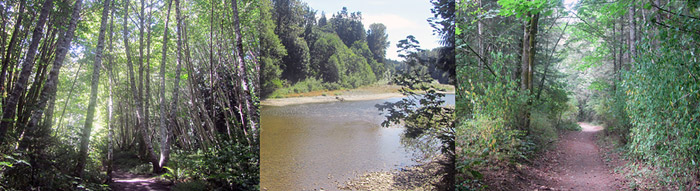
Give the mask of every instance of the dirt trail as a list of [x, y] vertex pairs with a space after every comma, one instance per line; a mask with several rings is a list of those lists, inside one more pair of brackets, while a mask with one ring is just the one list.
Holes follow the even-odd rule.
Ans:
[[146, 175], [137, 175], [126, 172], [115, 171], [114, 176], [113, 183], [109, 184], [112, 190], [136, 191], [169, 191], [171, 186], [167, 183], [157, 181], [154, 176]]
[[612, 169], [606, 166], [604, 162], [599, 148], [596, 144], [595, 134], [604, 129], [599, 126], [595, 126], [585, 123], [578, 123], [581, 127], [581, 131], [572, 131], [563, 133], [561, 137], [555, 152], [556, 154], [555, 160], [559, 163], [553, 167], [553, 173], [549, 173], [550, 180], [556, 180], [545, 184], [549, 187], [558, 190], [592, 190], [597, 191], [618, 190], [623, 189], [619, 186], [622, 179], [613, 173]]

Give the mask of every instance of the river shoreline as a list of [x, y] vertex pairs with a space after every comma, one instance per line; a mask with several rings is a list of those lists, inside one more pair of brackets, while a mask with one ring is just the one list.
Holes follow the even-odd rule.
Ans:
[[342, 185], [338, 185], [338, 189], [345, 190], [412, 190], [416, 191], [433, 190], [438, 190], [437, 185], [441, 184], [444, 176], [446, 175], [445, 167], [440, 163], [444, 163], [446, 159], [443, 157], [438, 157], [438, 159], [421, 163], [417, 165], [411, 166], [404, 168], [385, 171], [378, 171], [366, 173], [355, 177], [351, 180], [346, 182]]
[[[396, 85], [373, 85], [355, 89], [345, 90], [321, 91], [306, 93], [296, 94], [286, 98], [277, 98], [265, 99], [260, 102], [260, 105], [265, 106], [283, 106], [299, 104], [320, 103], [347, 101], [363, 101], [385, 99], [401, 97], [406, 97], [398, 91], [402, 88]], [[455, 94], [453, 87], [452, 91], [440, 92], [447, 94]]]

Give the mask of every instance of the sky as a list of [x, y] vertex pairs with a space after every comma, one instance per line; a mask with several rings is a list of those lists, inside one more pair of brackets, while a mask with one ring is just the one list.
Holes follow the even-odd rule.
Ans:
[[386, 53], [388, 59], [401, 60], [398, 56], [396, 45], [399, 41], [404, 39], [409, 35], [413, 35], [420, 43], [421, 49], [432, 49], [440, 46], [438, 42], [440, 37], [433, 34], [433, 29], [426, 20], [434, 16], [430, 11], [432, 5], [429, 0], [304, 0], [312, 9], [317, 10], [317, 18], [320, 18], [320, 13], [325, 12], [327, 18], [330, 19], [332, 15], [342, 10], [342, 7], [347, 7], [349, 13], [361, 11], [365, 28], [366, 31], [372, 23], [383, 23], [387, 28], [387, 32], [390, 43]]

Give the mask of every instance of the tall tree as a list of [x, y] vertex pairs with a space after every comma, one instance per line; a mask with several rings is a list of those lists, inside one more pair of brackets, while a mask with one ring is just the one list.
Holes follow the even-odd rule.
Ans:
[[168, 36], [168, 25], [170, 14], [172, 0], [167, 2], [168, 6], [165, 23], [164, 24], [163, 44], [162, 47], [162, 56], [160, 68], [161, 85], [160, 86], [160, 102], [159, 106], [160, 116], [160, 132], [161, 136], [160, 143], [160, 151], [161, 149], [159, 165], [164, 167], [169, 159], [170, 147], [171, 132], [166, 123], [168, 116], [166, 115], [165, 106], [166, 105], [165, 98], [165, 69], [167, 52]]
[[[82, 8], [82, 0], [77, 0], [73, 7], [68, 27], [63, 35], [58, 42], [52, 67], [47, 80], [39, 97], [39, 99], [35, 104], [31, 112], [31, 119], [27, 125], [26, 130], [28, 137], [37, 137], [44, 138], [49, 135], [50, 128], [48, 125], [52, 123], [45, 123], [41, 126], [37, 123], [41, 120], [48, 102], [55, 99], [60, 71], [66, 56], [70, 48], [77, 24], [80, 17], [80, 12]], [[32, 139], [30, 138], [25, 138], [19, 145], [20, 148], [27, 148]], [[52, 116], [46, 116], [51, 120]], [[41, 148], [37, 148], [37, 150], [41, 150]], [[47, 108], [52, 110], [54, 108]]]
[[369, 27], [367, 34], [367, 43], [374, 56], [375, 61], [383, 63], [386, 56], [386, 49], [389, 45], [388, 36], [386, 33], [386, 28], [383, 24], [379, 23], [372, 23]]
[[257, 126], [256, 121], [258, 120], [256, 107], [253, 102], [251, 91], [249, 89], [248, 77], [246, 72], [245, 53], [243, 48], [243, 44], [239, 18], [238, 13], [238, 9], [237, 0], [232, 0], [232, 9], [233, 13], [234, 29], [236, 36], [235, 43], [237, 55], [237, 60], [238, 76], [240, 83], [240, 87], [242, 91], [240, 91], [239, 98], [242, 99], [237, 101], [245, 103], [245, 109], [248, 122], [247, 125], [252, 131], [252, 137], [257, 138]]
[[[11, 38], [6, 51], [7, 51], [5, 55], [2, 60], [2, 69], [0, 73], [0, 91], [5, 91], [4, 88], [4, 84], [7, 70], [10, 63], [9, 62], [13, 52], [14, 52], [14, 47], [16, 43], [17, 39], [19, 35], [19, 31], [21, 28], [20, 26], [22, 22], [24, 15], [24, 9], [26, 2], [26, 0], [21, 0], [20, 3], [19, 9], [16, 21], [13, 27], [13, 30]], [[1, 55], [3, 53], [1, 52], [0, 52]]]
[[90, 97], [84, 127], [83, 126], [80, 142], [79, 156], [76, 168], [74, 174], [82, 177], [88, 153], [88, 149], [94, 116], [97, 99], [97, 93], [99, 86], [100, 72], [100, 68], [102, 64], [102, 59], [107, 21], [110, 9], [110, 0], [105, 0], [102, 14], [96, 50], [92, 76]]
[[635, 19], [636, 15], [635, 1], [631, 0], [631, 4], [629, 7], [629, 14], [628, 12], [629, 20], [629, 36], [628, 40], [629, 46], [629, 62], [626, 66], [626, 70], [630, 68], [629, 65], [634, 64], [635, 60], [636, 50], [635, 39], [636, 41], [636, 23]]
[[123, 22], [123, 35], [125, 47], [125, 51], [127, 59], [128, 73], [132, 95], [135, 103], [134, 104], [136, 108], [135, 114], [136, 116], [136, 127], [141, 135], [141, 139], [146, 149], [146, 157], [148, 161], [152, 163], [153, 168], [153, 172], [160, 173], [162, 167], [159, 166], [158, 158], [155, 156], [150, 136], [147, 129], [145, 127], [143, 117], [143, 108], [141, 103], [141, 98], [138, 93], [138, 89], [136, 87], [136, 83], [130, 51], [129, 40], [128, 36], [129, 6], [129, 0], [125, 0], [125, 10]]
[[[114, 130], [115, 126], [113, 109], [113, 97], [114, 75], [113, 77], [114, 59], [113, 41], [114, 33], [114, 11], [112, 11], [110, 18], [109, 44], [108, 63], [109, 61], [108, 72], [108, 92], [109, 96], [107, 111], [108, 109], [108, 146], [106, 166], [107, 182], [111, 182], [112, 180], [113, 165], [114, 139]], [[112, 1], [112, 6], [114, 6], [114, 1]]]
[[24, 60], [22, 63], [22, 69], [19, 75], [19, 79], [14, 84], [13, 88], [6, 105], [3, 105], [3, 111], [2, 120], [0, 123], [0, 143], [2, 145], [8, 128], [13, 124], [18, 102], [20, 98], [23, 94], [27, 85], [28, 78], [33, 70], [34, 63], [34, 59], [38, 45], [43, 35], [43, 30], [49, 13], [53, 5], [53, 0], [45, 0], [42, 7], [37, 23], [32, 34], [32, 38]]

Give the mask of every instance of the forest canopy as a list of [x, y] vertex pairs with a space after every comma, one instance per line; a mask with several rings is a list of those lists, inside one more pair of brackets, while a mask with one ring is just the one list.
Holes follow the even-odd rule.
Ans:
[[302, 1], [294, 0], [274, 0], [270, 6], [262, 8], [263, 24], [264, 28], [261, 35], [262, 48], [261, 53], [261, 97], [281, 97], [285, 94], [322, 90], [333, 90], [345, 88], [355, 88], [382, 80], [388, 81], [394, 73], [401, 72], [409, 68], [430, 73], [442, 83], [449, 83], [449, 72], [439, 68], [438, 49], [432, 50], [421, 50], [420, 56], [425, 60], [429, 60], [432, 64], [421, 66], [408, 66], [402, 62], [386, 59], [386, 50], [390, 44], [385, 24], [379, 23], [372, 23], [367, 30], [362, 22], [363, 16], [361, 12], [352, 12], [345, 7], [327, 18], [325, 13], [319, 13]]
[[119, 186], [119, 181], [132, 176], [157, 178], [174, 184], [174, 188], [188, 186], [203, 189], [245, 190], [258, 188], [258, 97], [256, 52], [260, 44], [257, 39], [260, 2], [245, 0], [210, 1], [194, 0], [99, 0], [95, 1], [11, 0], [0, 2], [0, 58], [2, 65], [0, 76], [0, 93], [2, 97], [2, 121], [0, 127], [0, 190], [89, 190], [128, 189]]

